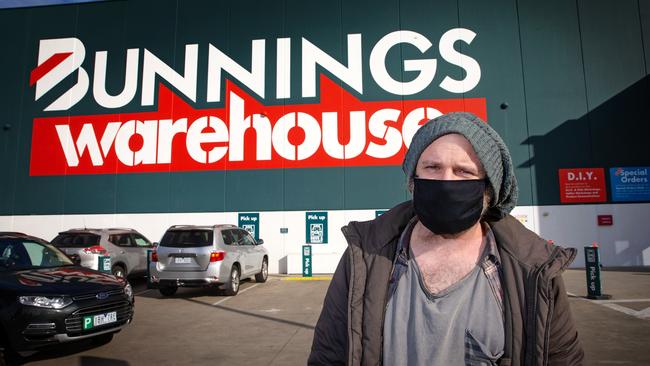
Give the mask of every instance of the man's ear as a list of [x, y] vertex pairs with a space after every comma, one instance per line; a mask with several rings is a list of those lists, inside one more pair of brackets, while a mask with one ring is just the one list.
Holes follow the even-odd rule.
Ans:
[[407, 188], [410, 193], [412, 194], [414, 190], [414, 178], [412, 177], [411, 176], [408, 180], [407, 184]]

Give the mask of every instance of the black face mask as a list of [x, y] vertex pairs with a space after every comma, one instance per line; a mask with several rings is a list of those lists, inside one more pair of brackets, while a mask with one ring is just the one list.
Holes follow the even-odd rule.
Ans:
[[484, 194], [486, 187], [486, 179], [474, 180], [438, 180], [414, 178], [413, 202], [415, 211], [423, 225], [436, 234], [457, 234], [469, 228], [479, 220], [483, 209]]

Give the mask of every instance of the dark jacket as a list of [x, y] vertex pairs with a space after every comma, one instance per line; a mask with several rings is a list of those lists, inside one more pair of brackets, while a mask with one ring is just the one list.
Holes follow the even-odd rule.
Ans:
[[[505, 320], [505, 349], [499, 365], [582, 365], [584, 355], [572, 317], [561, 274], [574, 258], [577, 251], [550, 245], [511, 216], [507, 216], [501, 220], [489, 223], [496, 240], [501, 262], [501, 283], [504, 294]], [[365, 222], [352, 222], [342, 230], [349, 244], [336, 270], [325, 299], [323, 309], [316, 327], [312, 348], [308, 363], [312, 365], [376, 365], [382, 363], [383, 327], [389, 281], [399, 237], [410, 219], [414, 216], [412, 205], [409, 200], [397, 206], [374, 220]]]

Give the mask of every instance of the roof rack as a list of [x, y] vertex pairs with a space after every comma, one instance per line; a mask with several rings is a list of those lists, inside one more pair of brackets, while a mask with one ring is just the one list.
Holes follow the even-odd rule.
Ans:
[[27, 236], [27, 234], [21, 232], [9, 231], [0, 231], [0, 235], [4, 235], [9, 236], [9, 235], [20, 236]]
[[91, 228], [85, 227], [83, 228], [72, 228], [65, 230], [61, 231], [61, 233], [63, 233], [71, 231], [99, 231], [103, 229], [95, 228]]

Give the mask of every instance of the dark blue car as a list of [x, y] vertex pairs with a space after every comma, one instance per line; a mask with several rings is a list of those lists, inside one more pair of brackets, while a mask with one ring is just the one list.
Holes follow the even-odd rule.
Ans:
[[90, 338], [99, 343], [108, 343], [115, 333], [131, 322], [134, 310], [134, 300], [131, 287], [125, 279], [106, 274], [77, 265], [74, 260], [44, 240], [23, 234], [0, 232], [0, 350], [0, 365], [3, 364], [7, 355], [17, 353], [27, 353], [62, 343]]

